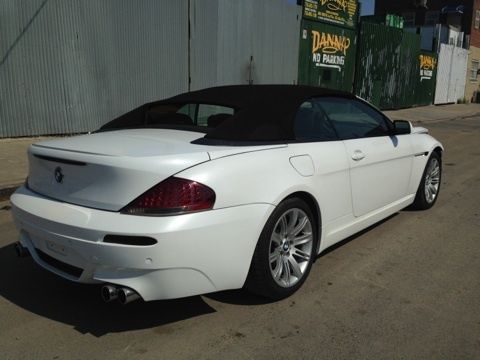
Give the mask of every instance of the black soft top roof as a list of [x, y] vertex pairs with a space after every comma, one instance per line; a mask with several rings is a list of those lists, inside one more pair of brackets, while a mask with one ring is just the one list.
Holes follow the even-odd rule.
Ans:
[[350, 93], [310, 86], [292, 85], [233, 85], [214, 87], [185, 93], [160, 101], [160, 103], [216, 103], [236, 108], [249, 108], [253, 111], [257, 110], [262, 110], [266, 104], [275, 104], [285, 110], [290, 109], [297, 110], [302, 103], [311, 98], [318, 96], [340, 96], [354, 98]]
[[213, 139], [229, 141], [281, 141], [294, 139], [294, 122], [295, 116], [301, 104], [314, 97], [327, 96], [354, 98], [353, 94], [316, 87], [293, 85], [238, 85], [236, 86], [227, 86], [215, 87], [183, 94], [162, 101], [159, 103], [203, 103], [230, 106], [237, 110], [235, 115], [207, 134], [204, 139]]
[[327, 96], [354, 98], [350, 93], [316, 87], [293, 85], [236, 85], [209, 88], [202, 90], [185, 93], [167, 99], [146, 104], [122, 116], [103, 126], [102, 129], [114, 128], [120, 125], [144, 122], [145, 113], [152, 105], [169, 104], [183, 104], [196, 103], [228, 106], [235, 109], [235, 114], [221, 123], [218, 127], [209, 130], [205, 137], [195, 142], [224, 141], [257, 142], [294, 140], [294, 122], [295, 116], [301, 104], [314, 97]]

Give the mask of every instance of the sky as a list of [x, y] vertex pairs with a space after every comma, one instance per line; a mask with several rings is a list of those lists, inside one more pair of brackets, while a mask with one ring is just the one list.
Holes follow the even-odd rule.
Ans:
[[373, 15], [374, 13], [374, 6], [375, 0], [359, 0], [361, 4], [362, 2], [361, 14], [362, 16], [367, 15]]

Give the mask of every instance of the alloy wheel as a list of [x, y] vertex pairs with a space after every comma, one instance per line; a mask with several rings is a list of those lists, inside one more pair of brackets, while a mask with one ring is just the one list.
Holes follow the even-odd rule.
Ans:
[[424, 187], [426, 201], [430, 204], [433, 203], [438, 193], [440, 182], [440, 165], [437, 159], [432, 158], [428, 166], [425, 179], [425, 189]]
[[276, 283], [282, 287], [287, 288], [294, 286], [304, 275], [307, 270], [312, 255], [313, 245], [313, 238], [312, 225], [310, 220], [306, 213], [302, 210], [297, 208], [293, 208], [286, 211], [279, 219], [275, 225], [270, 239], [269, 256], [270, 268], [272, 276]]

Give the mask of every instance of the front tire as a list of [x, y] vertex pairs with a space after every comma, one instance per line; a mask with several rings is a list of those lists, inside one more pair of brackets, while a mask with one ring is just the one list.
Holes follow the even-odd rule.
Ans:
[[252, 292], [276, 300], [290, 296], [302, 286], [310, 271], [315, 254], [317, 234], [315, 219], [310, 208], [301, 198], [290, 198], [281, 203], [270, 216], [261, 234], [255, 250], [245, 288]]
[[437, 200], [440, 190], [442, 171], [442, 167], [441, 158], [438, 153], [433, 151], [427, 163], [414, 201], [411, 208], [418, 210], [425, 210], [431, 208]]

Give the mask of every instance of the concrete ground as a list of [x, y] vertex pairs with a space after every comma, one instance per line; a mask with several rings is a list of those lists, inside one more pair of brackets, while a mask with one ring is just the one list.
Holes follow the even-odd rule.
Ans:
[[298, 359], [480, 359], [480, 116], [465, 118], [423, 124], [446, 146], [442, 189], [437, 203], [430, 211], [418, 212], [405, 210], [331, 249], [317, 260], [306, 283], [294, 296], [282, 301], [270, 303], [240, 291], [235, 291], [177, 300], [148, 303], [137, 302], [124, 307], [117, 304], [104, 304], [100, 298], [98, 286], [79, 285], [65, 281], [41, 269], [29, 258], [16, 259], [12, 245], [18, 237], [11, 220], [8, 202], [0, 203], [0, 346], [2, 359]]
[[30, 138], [22, 138], [0, 139], [0, 189], [10, 188], [18, 185], [24, 182], [28, 172], [27, 151], [28, 147], [33, 143], [48, 139], [45, 137], [32, 137]]
[[473, 103], [471, 104], [454, 104], [435, 106], [428, 106], [390, 111], [385, 111], [385, 114], [392, 119], [399, 120], [408, 120], [417, 123], [428, 123], [446, 120], [459, 119], [466, 118], [480, 114], [480, 104]]

